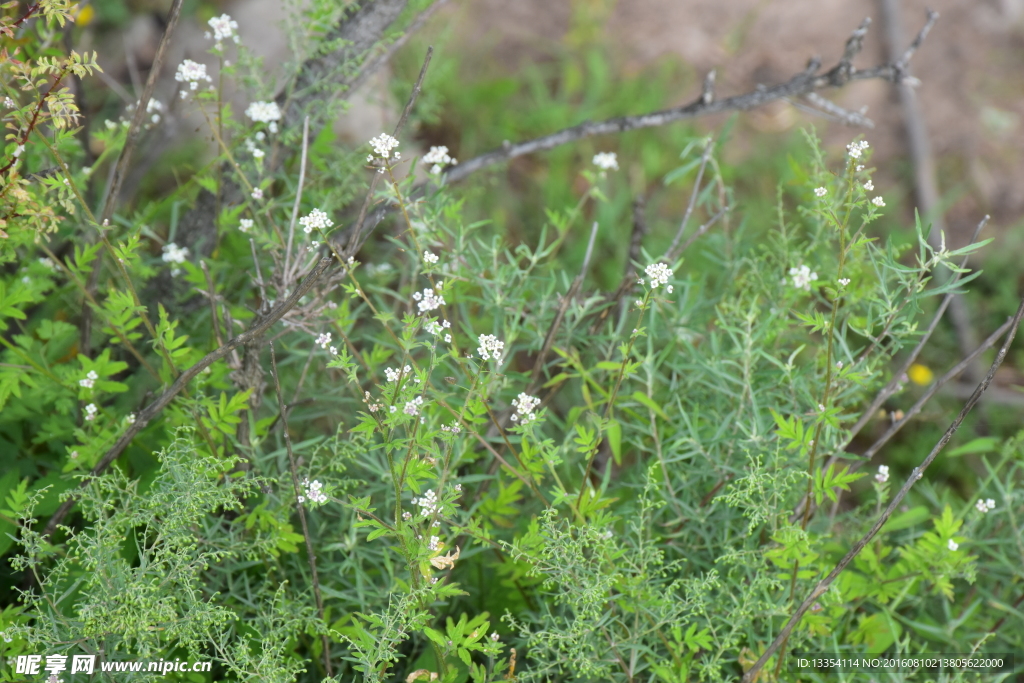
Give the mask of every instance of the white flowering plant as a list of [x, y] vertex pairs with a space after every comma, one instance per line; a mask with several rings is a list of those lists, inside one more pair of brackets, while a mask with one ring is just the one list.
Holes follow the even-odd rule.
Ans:
[[[1024, 437], [993, 419], [982, 436], [921, 467], [920, 444], [948, 404], [921, 404], [946, 381], [901, 368], [927, 335], [924, 312], [980, 275], [962, 264], [984, 244], [931, 246], [919, 221], [909, 244], [881, 229], [897, 225], [896, 192], [870, 168], [871, 144], [845, 138], [832, 155], [811, 131], [777, 175], [776, 213], [766, 225], [756, 200], [725, 185], [745, 171], [719, 162], [725, 141], [691, 135], [568, 145], [509, 171], [514, 182], [457, 183], [483, 165], [477, 143], [410, 107], [409, 122], [349, 144], [332, 135], [330, 96], [344, 97], [369, 60], [353, 58], [354, 42], [331, 32], [356, 14], [351, 6], [317, 0], [290, 19], [298, 52], [274, 90], [230, 14], [209, 18], [208, 54], [164, 66], [178, 93], [73, 136], [80, 115], [61, 75], [87, 76], [95, 61], [74, 55], [37, 61], [51, 94], [9, 61], [0, 65], [12, 80], [0, 245], [0, 459], [0, 552], [7, 563], [0, 590], [22, 601], [0, 612], [0, 656], [65, 656], [69, 645], [115, 659], [210, 659], [223, 680], [380, 681], [732, 681], [750, 673], [762, 654], [771, 657], [759, 680], [798, 680], [786, 663], [793, 652], [916, 653], [928, 648], [1021, 650], [1019, 520], [1024, 518]], [[121, 162], [148, 128], [192, 115], [214, 147], [205, 163], [185, 168], [173, 194], [121, 199], [101, 185], [133, 168]], [[566, 69], [567, 91], [585, 119], [598, 94], [581, 74], [600, 67], [597, 54]], [[57, 46], [56, 23], [76, 16], [65, 2], [35, 8], [46, 23], [30, 39]], [[644, 83], [614, 89], [626, 104], [645, 103], [653, 87]], [[542, 186], [523, 193], [515, 185], [534, 183], [533, 166], [544, 167]], [[915, 418], [914, 439], [887, 440]], [[768, 653], [789, 618], [795, 621], [783, 645]], [[799, 680], [829, 681], [830, 672], [800, 672]], [[483, 106], [468, 88], [466, 112]], [[228, 106], [231, 87], [245, 102]]]

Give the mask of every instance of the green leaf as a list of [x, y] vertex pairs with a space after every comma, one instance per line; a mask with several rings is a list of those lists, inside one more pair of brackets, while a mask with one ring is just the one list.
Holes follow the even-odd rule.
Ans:
[[616, 465], [621, 466], [622, 461], [621, 452], [621, 441], [622, 431], [620, 423], [617, 420], [611, 419], [608, 424], [606, 434], [611, 451]]
[[957, 456], [980, 453], [986, 453], [994, 451], [999, 447], [1000, 440], [993, 437], [979, 437], [968, 442], [948, 452], [946, 456]]
[[632, 394], [632, 398], [650, 409], [662, 418], [667, 420], [668, 418], [660, 406], [652, 399], [645, 394], [639, 391], [637, 391]]

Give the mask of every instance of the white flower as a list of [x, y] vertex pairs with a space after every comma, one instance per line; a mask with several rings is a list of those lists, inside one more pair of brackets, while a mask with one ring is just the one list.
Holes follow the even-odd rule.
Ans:
[[94, 420], [98, 411], [97, 407], [92, 402], [85, 407], [86, 416], [84, 417], [88, 421]]
[[529, 422], [536, 417], [533, 411], [540, 405], [541, 401], [540, 399], [529, 395], [525, 393], [520, 393], [516, 399], [512, 401], [512, 405], [516, 408], [516, 413], [512, 415], [512, 420], [515, 421], [521, 418], [523, 423]]
[[98, 374], [94, 370], [90, 370], [87, 374], [86, 378], [79, 380], [80, 387], [88, 388], [93, 388], [95, 380], [98, 379]]
[[414, 505], [418, 505], [421, 509], [421, 513], [424, 518], [435, 512], [439, 506], [435, 492], [431, 489], [425, 491], [423, 496], [419, 498], [413, 498], [411, 502]]
[[336, 347], [334, 346], [330, 346], [329, 349], [329, 353], [333, 356], [339, 355]]
[[434, 310], [446, 304], [444, 297], [436, 293], [434, 289], [430, 288], [425, 288], [422, 293], [418, 292], [414, 293], [413, 298], [418, 302], [418, 306], [420, 313], [426, 313]]
[[816, 272], [810, 271], [809, 267], [805, 265], [789, 269], [789, 274], [793, 279], [793, 286], [799, 289], [810, 290], [810, 282], [814, 281], [818, 279]]
[[318, 336], [315, 342], [317, 344], [323, 349], [326, 349], [330, 344], [332, 340], [332, 336], [330, 332], [326, 333], [323, 333]]
[[984, 500], [979, 499], [976, 504], [976, 509], [983, 514], [988, 512], [988, 508]]
[[407, 521], [411, 519], [412, 515], [412, 513], [408, 511], [404, 511], [402, 514], [402, 518]]
[[240, 221], [239, 230], [244, 233], [246, 233], [252, 228], [254, 224], [254, 220], [250, 219], [242, 218]]
[[162, 261], [169, 263], [182, 263], [186, 261], [189, 251], [187, 247], [178, 247], [174, 241], [163, 246], [163, 250]]
[[431, 264], [435, 264], [439, 262], [439, 257], [427, 250], [424, 250], [423, 255], [423, 259], [425, 263]]
[[397, 407], [393, 405], [391, 406], [390, 407], [390, 413], [395, 414], [393, 413], [397, 412]]
[[880, 465], [877, 473], [875, 476], [876, 482], [883, 483], [887, 481], [889, 477], [889, 467], [884, 465]]
[[488, 361], [492, 356], [496, 361], [500, 361], [500, 356], [504, 346], [504, 342], [500, 341], [493, 335], [488, 335], [482, 334], [478, 336], [479, 347], [477, 351], [481, 358]]
[[847, 147], [850, 157], [854, 159], [859, 159], [863, 151], [869, 147], [867, 141], [862, 140], [848, 144]]
[[[445, 146], [432, 146], [427, 154], [423, 156], [422, 161], [426, 164], [433, 164], [430, 173], [435, 175], [440, 174], [444, 165], [453, 165], [457, 164], [457, 160], [448, 154], [449, 149]], [[373, 160], [371, 155], [369, 160]]]
[[848, 278], [841, 278], [837, 281], [844, 287], [845, 287], [849, 284], [851, 280]]
[[993, 499], [989, 498], [990, 499], [986, 499], [985, 503], [987, 508], [991, 511], [991, 510], [995, 509], [996, 505], [995, 501]]
[[431, 334], [435, 336], [439, 336], [443, 329], [440, 324], [435, 321], [429, 321], [425, 327], [426, 331]]
[[407, 365], [401, 370], [397, 370], [390, 368], [385, 368], [385, 374], [388, 382], [397, 382], [400, 376], [410, 374], [412, 370], [411, 365]]
[[125, 418], [125, 422], [130, 425], [134, 424], [136, 421], [137, 417], [135, 413], [129, 413]]
[[673, 276], [673, 270], [663, 263], [655, 263], [646, 267], [645, 272], [650, 279], [652, 289], [656, 288], [660, 285], [666, 284]]
[[263, 198], [263, 193], [262, 189], [257, 187], [252, 190], [251, 195], [253, 199], [259, 200]]
[[872, 204], [873, 204], [878, 207], [884, 207], [885, 205], [883, 198], [879, 196], [878, 196], [873, 199], [872, 200]]
[[[245, 111], [246, 116], [255, 122], [275, 124], [274, 123], [282, 118], [280, 109], [276, 102], [257, 101], [250, 104]], [[276, 126], [271, 128], [271, 132], [275, 132]]]
[[212, 82], [212, 78], [206, 73], [206, 66], [188, 59], [186, 59], [178, 66], [175, 78], [176, 81], [189, 84], [189, 89], [194, 91], [198, 89], [200, 81]]
[[958, 550], [959, 544], [954, 541], [953, 539], [949, 539], [947, 546], [950, 551], [954, 551], [954, 552]]
[[440, 541], [439, 537], [435, 536], [431, 536], [428, 545], [428, 549], [431, 551], [437, 551], [440, 546]]
[[819, 187], [814, 190], [815, 195], [818, 197], [822, 197], [826, 195], [828, 190], [824, 187]]
[[407, 401], [403, 409], [404, 413], [411, 416], [417, 416], [423, 403], [423, 398], [419, 396], [408, 402]]
[[222, 40], [227, 39], [233, 39], [237, 42], [237, 36], [235, 32], [239, 25], [228, 14], [223, 14], [219, 17], [214, 17], [208, 20], [208, 24], [213, 31], [214, 37], [219, 47]]
[[499, 635], [497, 632], [493, 632], [490, 636], [491, 640], [495, 642], [499, 641]]
[[872, 180], [869, 179], [867, 182], [865, 182], [863, 186], [865, 190], [869, 191], [873, 191], [874, 187]]
[[601, 152], [593, 156], [592, 163], [603, 170], [619, 170], [616, 153], [612, 152]]
[[445, 334], [444, 338], [445, 342], [445, 343], [451, 343], [451, 335], [449, 334]]
[[844, 366], [843, 360], [842, 362], [841, 360], [836, 362], [836, 368], [841, 370]]
[[299, 219], [299, 223], [306, 234], [310, 234], [316, 228], [321, 230], [333, 227], [333, 222], [326, 213], [322, 211], [318, 208], [314, 208], [310, 214]]
[[298, 496], [298, 502], [302, 503], [308, 500], [313, 503], [320, 504], [326, 503], [328, 499], [322, 490], [322, 484], [317, 480], [310, 482], [307, 478], [303, 482], [305, 496]]
[[399, 145], [399, 141], [395, 138], [383, 132], [380, 136], [371, 139], [369, 143], [373, 149], [374, 153], [385, 160], [391, 157], [391, 151]]

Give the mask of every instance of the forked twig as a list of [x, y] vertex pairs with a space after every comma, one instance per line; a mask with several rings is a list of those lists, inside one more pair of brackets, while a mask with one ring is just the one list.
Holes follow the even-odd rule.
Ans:
[[898, 507], [912, 487], [949, 441], [958, 429], [967, 415], [978, 402], [1005, 358], [1024, 314], [1024, 299], [1023, 297], [1011, 322], [1007, 337], [986, 375], [944, 434], [921, 464], [913, 470], [893, 499], [872, 527], [850, 550], [824, 579], [820, 581], [798, 608], [765, 651], [741, 679], [742, 683], [751, 683], [757, 676], [763, 666], [789, 636], [798, 622], [819, 597], [825, 593], [838, 576], [874, 537]]

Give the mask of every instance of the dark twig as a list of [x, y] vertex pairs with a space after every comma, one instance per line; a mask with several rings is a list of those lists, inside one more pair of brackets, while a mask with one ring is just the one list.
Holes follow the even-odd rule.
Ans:
[[[820, 65], [817, 60], [811, 60], [807, 68], [784, 83], [723, 99], [704, 102], [706, 91], [695, 101], [684, 106], [636, 116], [618, 117], [598, 122], [586, 122], [534, 140], [505, 145], [501, 148], [449, 168], [443, 173], [448, 182], [458, 181], [485, 167], [520, 156], [547, 150], [591, 136], [618, 133], [645, 128], [661, 126], [678, 121], [735, 110], [745, 111], [779, 99], [802, 97], [811, 92], [830, 87], [840, 87], [851, 81], [880, 78], [897, 83], [897, 75], [902, 72], [898, 62], [890, 62], [862, 70], [854, 70], [849, 61], [860, 46], [865, 26], [863, 22], [847, 42], [843, 60], [824, 74], [817, 74]], [[912, 55], [938, 16], [932, 13], [908, 54]]]
[[[179, 375], [172, 385], [147, 407], [138, 413], [136, 420], [104, 455], [93, 469], [88, 477], [84, 477], [79, 487], [84, 487], [90, 479], [99, 475], [120, 455], [137, 434], [143, 430], [187, 385], [196, 376], [205, 369], [226, 356], [235, 348], [260, 337], [289, 311], [313, 286], [332, 262], [332, 258], [323, 258], [298, 286], [289, 297], [264, 315], [259, 316], [252, 326], [241, 334], [231, 339]], [[73, 493], [52, 516], [44, 532], [44, 536], [49, 537], [77, 501], [77, 495]]]
[[[211, 316], [211, 322], [217, 344], [223, 346], [223, 340], [221, 335], [219, 317], [217, 311], [216, 296], [215, 287], [208, 267], [205, 260], [200, 260], [200, 264], [207, 283], [207, 296], [210, 304]], [[229, 329], [228, 334], [231, 334]]]
[[422, 85], [432, 58], [433, 52], [433, 46], [428, 46], [424, 61], [418, 76], [405, 107], [398, 122], [395, 127], [393, 137], [398, 138], [403, 130], [414, 105], [422, 89]]
[[1024, 315], [1024, 300], [1023, 298], [1010, 324], [1010, 329], [1004, 342], [984, 379], [977, 387], [956, 418], [920, 465], [916, 467], [873, 526], [850, 550], [824, 579], [820, 581], [798, 608], [765, 651], [741, 679], [743, 683], [751, 683], [758, 675], [763, 666], [789, 636], [796, 625], [811, 606], [829, 587], [866, 545], [870, 542], [899, 506], [911, 488], [946, 445], [961, 425], [966, 416], [981, 398], [1004, 359], [1014, 338], [1021, 320]]
[[531, 385], [535, 385], [543, 370], [546, 359], [558, 330], [571, 303], [576, 298], [589, 267], [598, 230], [598, 224], [595, 220], [592, 226], [591, 233], [583, 262], [580, 270], [563, 297], [536, 359], [532, 374]]
[[[283, 397], [276, 361], [276, 356], [273, 342], [269, 343], [272, 367], [272, 374], [278, 399], [279, 409], [293, 487], [296, 500], [300, 499], [301, 495], [297, 471], [297, 467], [288, 430], [287, 412]], [[311, 540], [304, 508], [300, 501], [297, 506], [304, 537], [311, 573], [314, 595], [320, 620], [325, 623], [323, 602], [320, 589], [315, 554]], [[327, 634], [322, 633], [322, 645], [325, 669], [329, 677], [333, 675], [330, 654], [330, 649]]]

